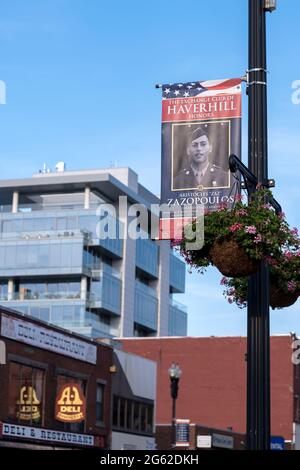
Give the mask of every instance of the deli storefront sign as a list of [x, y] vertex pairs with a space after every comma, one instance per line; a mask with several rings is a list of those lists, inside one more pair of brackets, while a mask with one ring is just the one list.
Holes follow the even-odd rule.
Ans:
[[99, 444], [99, 438], [91, 435], [73, 433], [41, 428], [10, 424], [11, 423], [0, 423], [0, 438], [8, 437], [18, 439], [28, 439], [38, 441], [45, 441], [49, 443], [57, 443], [75, 446], [79, 445], [91, 447]]
[[45, 327], [38, 326], [26, 320], [16, 318], [3, 314], [1, 316], [1, 335], [4, 337], [50, 351], [55, 353], [60, 354], [92, 364], [97, 364], [97, 347], [92, 344]]
[[55, 416], [57, 420], [64, 422], [80, 422], [85, 420], [85, 415], [86, 403], [84, 395], [81, 388], [78, 384], [74, 383], [71, 383], [64, 385], [60, 388], [56, 401], [56, 409]]

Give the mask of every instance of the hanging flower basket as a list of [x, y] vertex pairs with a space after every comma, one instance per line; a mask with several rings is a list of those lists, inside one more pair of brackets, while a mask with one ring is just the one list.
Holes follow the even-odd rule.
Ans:
[[224, 276], [231, 277], [241, 277], [250, 275], [258, 271], [260, 265], [259, 261], [249, 257], [244, 248], [243, 248], [234, 240], [215, 241], [210, 251], [210, 255], [213, 265], [215, 265]]
[[[272, 309], [289, 307], [295, 303], [300, 295], [300, 251], [297, 240], [294, 246], [290, 245], [290, 250], [284, 252], [279, 259], [272, 258], [268, 257], [266, 260], [269, 265], [270, 279], [270, 305]], [[239, 308], [243, 308], [247, 306], [248, 286], [248, 277], [223, 277], [221, 281], [221, 285], [225, 286], [224, 295], [227, 299], [229, 303], [235, 303]]]
[[279, 287], [275, 285], [271, 284], [270, 287], [270, 305], [272, 309], [288, 307], [294, 304], [297, 300], [300, 294], [300, 292], [299, 291], [291, 292], [286, 292], [284, 291]]
[[[226, 276], [232, 277], [249, 275], [257, 271], [260, 263], [268, 256], [279, 256], [286, 244], [295, 238], [291, 232], [283, 214], [276, 214], [272, 207], [265, 201], [273, 195], [269, 190], [261, 189], [245, 204], [238, 198], [231, 206], [222, 203], [217, 210], [204, 214], [204, 244], [201, 249], [189, 248], [188, 239], [183, 233], [182, 239], [178, 242], [180, 252], [190, 266], [203, 273], [208, 266], [213, 264]], [[197, 233], [196, 219], [191, 225], [191, 233]]]

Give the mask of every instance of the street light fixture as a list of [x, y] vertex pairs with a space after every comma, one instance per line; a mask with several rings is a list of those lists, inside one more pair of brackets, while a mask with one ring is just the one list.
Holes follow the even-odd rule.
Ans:
[[170, 380], [170, 390], [172, 401], [172, 447], [175, 448], [176, 444], [176, 428], [175, 424], [176, 420], [176, 400], [178, 396], [178, 386], [180, 378], [182, 374], [182, 372], [179, 366], [180, 365], [176, 363], [172, 363], [171, 367], [168, 370], [168, 372]]

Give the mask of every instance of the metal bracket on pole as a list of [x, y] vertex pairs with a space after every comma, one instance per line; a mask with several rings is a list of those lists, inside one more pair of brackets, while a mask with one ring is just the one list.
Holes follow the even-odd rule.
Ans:
[[[229, 157], [229, 168], [232, 173], [239, 171], [242, 176], [244, 180], [241, 184], [242, 189], [246, 189], [249, 197], [255, 191], [258, 183], [258, 179], [242, 162], [236, 155], [232, 154]], [[273, 197], [268, 197], [268, 202], [272, 205], [275, 210], [277, 214], [282, 212], [282, 209], [279, 203]], [[275, 187], [275, 183], [274, 179], [267, 179], [261, 186], [268, 188]]]
[[254, 68], [253, 68], [246, 70], [246, 81], [247, 87], [254, 85], [262, 85], [267, 86], [267, 82], [266, 81], [256, 80], [249, 81], [249, 75], [250, 73], [261, 72], [268, 73], [270, 72], [266, 69], [261, 67], [256, 67]]

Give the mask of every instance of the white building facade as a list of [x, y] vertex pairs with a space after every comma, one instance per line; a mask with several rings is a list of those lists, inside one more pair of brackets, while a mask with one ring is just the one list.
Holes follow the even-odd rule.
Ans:
[[[142, 204], [150, 212], [152, 204], [159, 204], [159, 200], [138, 182], [137, 174], [128, 168], [113, 168], [96, 170], [66, 171], [60, 166], [55, 173], [39, 173], [30, 178], [0, 181], [0, 304], [89, 337], [172, 336], [185, 336], [187, 331], [187, 309], [175, 300], [176, 295], [185, 292], [185, 264], [173, 252], [168, 241], [156, 241], [149, 239], [134, 239], [121, 235], [127, 232], [127, 227], [130, 221], [127, 214], [119, 210], [120, 196], [129, 208], [133, 204]], [[116, 236], [104, 238], [99, 234], [99, 223], [104, 217], [108, 220], [113, 220], [116, 228]], [[115, 215], [109, 215], [106, 209], [110, 206], [114, 208]]]

